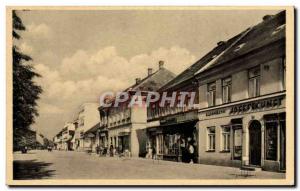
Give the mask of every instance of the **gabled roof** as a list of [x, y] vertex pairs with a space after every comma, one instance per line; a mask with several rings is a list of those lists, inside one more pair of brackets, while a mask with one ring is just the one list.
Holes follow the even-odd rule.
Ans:
[[181, 83], [194, 77], [195, 73], [202, 68], [211, 61], [213, 60], [221, 54], [233, 43], [240, 37], [242, 33], [230, 39], [226, 42], [219, 42], [217, 47], [216, 47], [208, 53], [195, 63], [185, 70], [172, 80], [160, 89], [162, 91], [167, 90], [180, 84]]
[[176, 76], [174, 73], [163, 67], [163, 68], [158, 69], [157, 71], [152, 74], [151, 74], [144, 78], [137, 84], [135, 84], [127, 88], [125, 91], [155, 91], [157, 90], [174, 78]]
[[[163, 67], [161, 68], [158, 69], [158, 70], [142, 79], [141, 79], [139, 83], [136, 83], [125, 89], [123, 92], [127, 92], [132, 91], [132, 92], [137, 91], [145, 91], [143, 92], [152, 91], [156, 91], [171, 80], [176, 76], [174, 73]], [[109, 97], [108, 102], [106, 103], [110, 103], [114, 101], [115, 99], [115, 97]], [[98, 109], [105, 108], [105, 107], [100, 106]]]
[[86, 135], [90, 133], [95, 133], [97, 130], [98, 128], [99, 130], [100, 124], [98, 121], [95, 125], [84, 133]]
[[[263, 21], [250, 29], [247, 33], [232, 46], [221, 55], [213, 64], [206, 68], [206, 70], [215, 66], [223, 64], [231, 60], [267, 45], [277, 41], [285, 38], [285, 11], [283, 11], [273, 16], [269, 15], [264, 17], [268, 17]], [[198, 73], [206, 71], [204, 70]]]
[[257, 25], [253, 27], [249, 28], [225, 42], [219, 42], [217, 46], [194, 64], [192, 65], [172, 80], [160, 89], [160, 91], [164, 91], [175, 87], [201, 73], [209, 69], [218, 65], [229, 61], [235, 58], [245, 54], [249, 52], [286, 37], [285, 36], [285, 10], [273, 16], [267, 16], [265, 20]]

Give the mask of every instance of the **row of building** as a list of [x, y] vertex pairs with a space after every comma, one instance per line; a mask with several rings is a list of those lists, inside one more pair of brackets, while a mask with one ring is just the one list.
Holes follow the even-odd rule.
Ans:
[[[172, 92], [196, 92], [194, 107], [179, 107], [161, 106], [157, 103], [153, 103], [148, 107], [127, 107], [128, 102], [116, 107], [107, 107], [101, 106], [97, 103], [86, 103], [82, 105], [75, 121], [66, 124], [54, 139], [57, 149], [97, 152], [100, 150], [106, 153], [114, 152], [117, 156], [128, 152], [133, 157], [139, 157], [154, 156], [158, 159], [182, 162], [190, 162], [191, 156], [187, 146], [193, 145], [192, 158], [193, 162], [199, 163], [232, 166], [249, 165], [267, 170], [278, 171], [285, 171], [286, 165], [286, 98], [285, 25], [285, 11], [273, 15], [266, 15], [259, 24], [249, 28], [237, 35], [226, 41], [218, 42], [216, 47], [180, 74], [176, 76], [164, 67], [163, 61], [159, 61], [159, 69], [154, 72], [149, 67], [148, 74], [144, 79], [137, 78], [136, 83], [124, 90], [131, 95], [139, 91], [143, 97], [152, 92], [168, 92], [171, 97]], [[107, 101], [113, 103], [115, 98], [111, 96]]]

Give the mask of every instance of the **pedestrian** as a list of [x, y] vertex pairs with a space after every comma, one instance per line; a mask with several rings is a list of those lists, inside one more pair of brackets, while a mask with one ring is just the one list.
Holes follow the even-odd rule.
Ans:
[[98, 143], [96, 146], [96, 154], [99, 154], [100, 149]]
[[114, 153], [114, 149], [113, 145], [110, 145], [110, 150], [109, 148], [110, 156], [111, 157], [115, 156], [114, 155], [113, 151]]
[[188, 155], [186, 150], [187, 150], [186, 146], [186, 142], [184, 138], [185, 137], [181, 137], [180, 142], [180, 149], [182, 157], [182, 162], [187, 162], [188, 160], [188, 156], [186, 155]]
[[194, 148], [193, 141], [190, 141], [188, 145], [189, 159], [189, 163], [191, 163], [191, 165], [194, 161], [194, 155], [195, 149]]
[[152, 153], [152, 159], [156, 160], [157, 158], [156, 150], [155, 146], [153, 146]]

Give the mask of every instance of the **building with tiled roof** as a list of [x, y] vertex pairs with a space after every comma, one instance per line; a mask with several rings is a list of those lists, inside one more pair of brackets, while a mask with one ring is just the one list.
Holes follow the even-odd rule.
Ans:
[[[175, 77], [175, 74], [170, 71], [164, 67], [164, 62], [160, 61], [158, 70], [154, 72], [150, 67], [148, 70], [148, 74], [144, 79], [136, 78], [136, 83], [131, 86], [127, 88], [123, 91], [128, 93], [130, 98], [126, 101], [116, 107], [99, 107], [100, 119], [100, 126], [99, 133], [100, 141], [99, 146], [103, 149], [105, 153], [108, 153], [110, 147], [112, 147], [111, 151], [115, 154], [124, 154], [138, 157], [136, 156], [142, 155], [146, 153], [146, 137], [145, 132], [147, 120], [147, 111], [146, 107], [128, 107], [128, 105], [135, 94], [139, 92], [141, 96], [146, 96], [150, 92], [156, 91]], [[115, 97], [109, 97], [109, 102], [113, 105], [115, 101]]]
[[285, 115], [286, 110], [285, 106], [286, 96], [285, 90], [286, 84], [286, 67], [285, 56], [286, 50], [285, 35], [285, 10], [275, 15], [265, 15], [260, 23], [245, 30], [239, 34], [228, 40], [218, 42], [216, 47], [168, 83], [158, 90], [162, 92], [186, 91], [196, 93], [193, 107], [161, 107], [157, 104], [153, 104], [148, 110], [147, 138], [151, 146], [155, 151], [158, 158], [178, 161], [233, 166], [242, 166], [246, 165], [250, 168], [261, 168], [265, 170], [285, 171], [286, 146], [285, 137], [286, 128]]

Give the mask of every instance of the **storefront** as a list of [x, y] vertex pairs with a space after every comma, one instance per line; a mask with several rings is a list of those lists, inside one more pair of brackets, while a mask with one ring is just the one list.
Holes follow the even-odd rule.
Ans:
[[120, 132], [118, 138], [118, 152], [120, 153], [129, 152], [130, 150], [130, 132]]
[[197, 113], [194, 111], [191, 112], [183, 113], [176, 115], [165, 117], [160, 120], [160, 126], [148, 128], [147, 130], [148, 146], [148, 150], [151, 149], [156, 155], [158, 159], [164, 160], [168, 160], [180, 162], [192, 162], [190, 161], [197, 162], [198, 144], [198, 134], [196, 126], [198, 120], [196, 119]]
[[223, 106], [205, 109], [199, 111], [199, 121], [198, 125], [199, 131], [199, 163], [222, 165], [231, 166], [250, 165], [256, 167], [260, 167], [265, 170], [278, 171], [284, 171], [286, 166], [285, 161], [285, 154], [286, 150], [285, 139], [286, 135], [285, 122], [285, 94], [262, 97]]
[[125, 125], [127, 126], [122, 126], [114, 128], [110, 128], [109, 131], [108, 136], [109, 136], [108, 140], [109, 144], [109, 148], [112, 146], [114, 150], [115, 154], [120, 154], [125, 152], [131, 152], [130, 142], [131, 126], [129, 125]]

